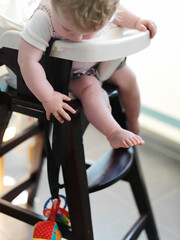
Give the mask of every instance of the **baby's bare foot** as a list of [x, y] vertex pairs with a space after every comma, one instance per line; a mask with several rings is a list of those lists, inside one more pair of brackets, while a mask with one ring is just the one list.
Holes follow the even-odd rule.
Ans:
[[144, 143], [143, 139], [139, 136], [127, 130], [120, 128], [113, 132], [108, 138], [109, 144], [110, 142], [111, 147], [116, 149], [121, 147], [123, 148], [127, 148], [131, 147], [135, 145], [143, 145]]

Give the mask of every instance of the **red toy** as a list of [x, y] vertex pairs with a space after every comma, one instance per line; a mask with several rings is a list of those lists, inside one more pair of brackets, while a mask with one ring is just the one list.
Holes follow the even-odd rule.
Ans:
[[[61, 234], [57, 224], [56, 221], [59, 222], [66, 224], [68, 226], [70, 226], [69, 214], [67, 210], [65, 210], [66, 206], [66, 200], [64, 196], [63, 195], [59, 195], [59, 197], [57, 200], [57, 201], [51, 198], [47, 200], [44, 206], [44, 210], [43, 212], [44, 216], [48, 217], [50, 219], [47, 221], [42, 221], [37, 223], [34, 228], [33, 236], [33, 240], [61, 240]], [[65, 200], [65, 204], [64, 208], [61, 208], [60, 205], [61, 201], [60, 197], [64, 199]], [[46, 207], [51, 199], [52, 205], [51, 209]]]

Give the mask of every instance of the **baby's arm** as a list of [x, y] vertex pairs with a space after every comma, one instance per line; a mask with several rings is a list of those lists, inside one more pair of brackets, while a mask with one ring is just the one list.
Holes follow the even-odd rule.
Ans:
[[150, 32], [150, 38], [153, 38], [155, 35], [157, 31], [157, 28], [154, 22], [150, 20], [144, 19], [142, 19], [139, 17], [130, 12], [122, 6], [120, 5], [118, 9], [118, 11], [116, 17], [114, 21], [115, 24], [121, 27], [124, 27], [132, 29], [136, 29], [140, 31], [144, 31], [149, 30]]
[[55, 116], [60, 123], [64, 123], [63, 118], [64, 118], [69, 121], [71, 120], [70, 116], [69, 115], [65, 110], [66, 110], [74, 114], [75, 110], [66, 103], [63, 101], [70, 101], [71, 99], [67, 96], [58, 92], [56, 92], [46, 78], [46, 76], [45, 72], [43, 68], [39, 62], [43, 54], [43, 51], [38, 49], [35, 47], [31, 45], [22, 39], [21, 40], [19, 50], [18, 58], [18, 62], [20, 66], [21, 72], [23, 76], [25, 82], [28, 87], [37, 98], [43, 105], [46, 111], [46, 116], [49, 121], [51, 113]]

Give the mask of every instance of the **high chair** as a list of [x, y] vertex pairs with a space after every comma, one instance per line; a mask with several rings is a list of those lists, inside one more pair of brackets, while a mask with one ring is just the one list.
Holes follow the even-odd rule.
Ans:
[[[50, 122], [54, 124], [54, 128], [52, 144], [52, 152], [48, 137], [48, 127], [50, 127], [46, 120], [44, 110], [42, 106], [26, 87], [23, 81], [17, 62], [17, 56], [20, 36], [18, 31], [6, 31], [0, 37], [0, 65], [4, 64], [10, 68], [17, 76], [18, 84], [17, 91], [7, 87], [6, 92], [0, 92], [0, 135], [1, 137], [0, 156], [4, 155], [7, 151], [13, 148], [26, 139], [37, 133], [46, 133], [46, 142], [48, 166], [55, 166], [53, 174], [50, 170], [48, 173], [51, 190], [51, 194], [55, 197], [60, 186], [58, 182], [59, 168], [61, 163], [71, 223], [71, 229], [62, 225], [61, 230], [64, 238], [76, 240], [94, 240], [93, 234], [89, 198], [89, 193], [101, 190], [120, 180], [124, 180], [129, 182], [135, 198], [140, 217], [123, 239], [137, 239], [142, 230], [145, 229], [149, 240], [157, 240], [159, 239], [144, 181], [142, 175], [138, 162], [138, 158], [135, 147], [127, 149], [111, 149], [95, 164], [87, 168], [83, 149], [82, 136], [88, 124], [87, 120], [84, 117], [82, 108], [79, 100], [75, 99], [71, 103], [76, 112], [71, 121], [60, 125], [53, 117]], [[97, 38], [79, 43], [71, 43], [67, 41], [55, 41], [48, 53], [43, 56], [41, 63], [45, 68], [48, 80], [50, 81], [56, 91], [67, 94], [71, 71], [72, 61], [105, 61], [110, 64], [112, 69], [116, 67], [120, 60], [116, 60], [137, 52], [148, 46], [150, 42], [148, 32], [140, 32], [132, 30], [113, 28], [104, 35]], [[43, 156], [43, 150], [39, 156], [38, 165], [33, 173], [31, 173], [29, 178], [6, 193], [1, 195], [0, 204], [0, 212], [32, 225], [45, 218], [37, 214], [30, 210], [15, 206], [11, 202], [20, 192], [32, 185], [37, 185], [41, 168]], [[7, 143], [2, 143], [2, 137], [7, 126], [12, 112], [18, 112], [38, 119], [37, 124], [24, 132], [19, 136]], [[108, 94], [112, 108], [112, 114], [122, 127], [126, 128], [126, 120], [116, 87], [111, 85], [103, 84]], [[98, 70], [102, 73], [101, 78], [104, 80], [108, 78], [108, 73], [103, 73], [103, 69]], [[36, 187], [31, 192], [30, 202], [33, 203]]]

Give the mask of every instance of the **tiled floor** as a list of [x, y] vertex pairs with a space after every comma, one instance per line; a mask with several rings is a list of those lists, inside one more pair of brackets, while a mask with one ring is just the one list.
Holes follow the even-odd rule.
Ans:
[[[140, 162], [151, 201], [161, 240], [180, 240], [180, 173], [180, 165], [178, 148], [166, 142], [161, 139], [157, 138], [146, 131], [142, 131], [142, 135], [147, 143], [143, 147], [138, 148], [140, 158]], [[138, 217], [138, 215], [132, 195], [128, 184], [121, 181], [111, 187], [97, 193], [95, 193], [90, 196], [95, 239], [96, 240], [120, 240], [125, 233]], [[33, 228], [21, 222], [1, 214], [0, 215], [0, 240], [31, 240]], [[89, 127], [84, 139], [85, 151], [87, 159], [92, 161], [96, 161], [102, 153], [106, 151], [109, 147], [105, 138], [96, 131], [93, 127]], [[6, 157], [6, 175], [10, 175], [14, 178], [21, 177], [22, 172], [27, 172], [27, 163], [22, 160], [23, 151], [20, 149], [13, 152], [11, 151]], [[41, 213], [43, 204], [49, 196], [49, 192], [47, 183], [46, 166], [44, 165], [40, 183], [34, 207], [36, 212]], [[147, 240], [145, 233], [142, 233], [139, 239], [142, 240]], [[16, 161], [12, 160], [16, 157]]]

